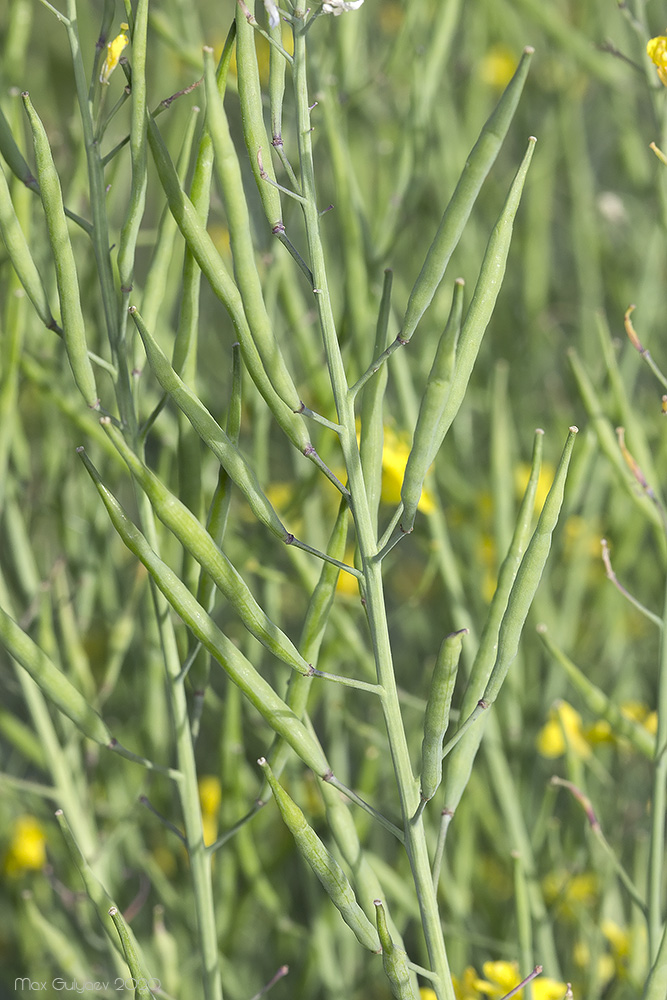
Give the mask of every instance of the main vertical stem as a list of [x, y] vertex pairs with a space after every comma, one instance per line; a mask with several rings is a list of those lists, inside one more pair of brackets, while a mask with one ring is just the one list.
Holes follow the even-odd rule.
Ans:
[[306, 59], [306, 13], [295, 11], [294, 75], [297, 107], [300, 165], [302, 192], [306, 200], [304, 212], [315, 298], [340, 430], [340, 440], [346, 467], [363, 575], [363, 589], [378, 679], [383, 689], [382, 700], [389, 745], [399, 794], [406, 845], [418, 898], [423, 928], [433, 972], [439, 977], [434, 983], [438, 1000], [455, 1000], [430, 867], [422, 818], [414, 819], [419, 803], [419, 788], [412, 769], [397, 692], [385, 606], [380, 563], [377, 559], [377, 541], [367, 497], [356, 435], [354, 401], [350, 393], [336, 332], [328, 285], [320, 233], [312, 152], [312, 142]]

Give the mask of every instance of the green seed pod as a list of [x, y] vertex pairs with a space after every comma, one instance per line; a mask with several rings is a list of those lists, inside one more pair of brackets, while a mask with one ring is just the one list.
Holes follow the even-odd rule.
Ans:
[[112, 425], [109, 418], [103, 418], [100, 422], [148, 498], [157, 515], [209, 575], [240, 617], [247, 629], [275, 655], [300, 673], [309, 674], [311, 669], [289, 639], [268, 617], [256, 601], [246, 583], [195, 516], [159, 479], [128, 446], [120, 431]]
[[448, 635], [441, 645], [434, 668], [424, 721], [424, 734], [422, 744], [421, 795], [423, 800], [428, 801], [433, 797], [442, 779], [442, 755], [444, 739], [448, 727], [451, 702], [455, 684], [462, 645], [463, 636], [469, 633], [467, 628]]
[[137, 944], [131, 929], [115, 905], [110, 908], [108, 912], [113, 922], [119, 937], [124, 955], [134, 983], [135, 996], [141, 1000], [153, 1000], [154, 995], [151, 991], [148, 984], [152, 982], [143, 966], [138, 953]]
[[458, 243], [482, 184], [495, 160], [513, 118], [527, 75], [531, 58], [534, 50], [527, 46], [516, 71], [492, 114], [485, 124], [468, 158], [453, 195], [446, 209], [435, 237], [410, 296], [402, 325], [401, 336], [404, 340], [410, 340], [421, 317], [429, 305], [443, 277], [452, 254]]
[[64, 210], [61, 188], [45, 129], [30, 100], [28, 93], [24, 92], [22, 96], [31, 127], [41, 196], [46, 218], [49, 237], [55, 265], [65, 345], [75, 381], [90, 408], [97, 409], [99, 403], [94, 374], [87, 347], [84, 321], [80, 301], [78, 277]]
[[436, 432], [433, 436], [431, 451], [428, 457], [427, 466], [433, 461], [463, 401], [484, 334], [493, 313], [503, 279], [512, 236], [513, 225], [537, 139], [531, 136], [525, 155], [512, 183], [507, 198], [489, 239], [473, 296], [464, 320], [457, 348], [450, 390], [446, 397], [445, 403]]
[[43, 283], [33, 259], [27, 242], [13, 207], [8, 184], [3, 170], [0, 165], [0, 231], [9, 257], [21, 283], [43, 323], [51, 330], [57, 327], [51, 312]]
[[[274, 186], [276, 180], [271, 158], [271, 147], [266, 130], [263, 113], [263, 103], [255, 45], [255, 31], [243, 12], [241, 5], [236, 5], [236, 40], [238, 88], [244, 137], [250, 161], [267, 219], [272, 230], [282, 225], [281, 203], [279, 190]], [[284, 63], [284, 59], [271, 49], [271, 64], [277, 59]], [[280, 26], [277, 34], [280, 38]]]
[[83, 450], [77, 450], [99, 493], [115, 528], [124, 543], [146, 567], [158, 588], [195, 636], [217, 661], [277, 734], [283, 737], [305, 763], [320, 776], [330, 774], [330, 767], [318, 742], [304, 724], [233, 643], [223, 633], [173, 570], [160, 559], [111, 493], [103, 484], [97, 471]]
[[[374, 529], [377, 535], [378, 512], [381, 496], [383, 442], [384, 438], [383, 413], [384, 401], [388, 377], [388, 365], [383, 365], [364, 387], [360, 417], [360, 435], [359, 448], [369, 510], [373, 521]], [[387, 333], [391, 307], [391, 293], [393, 281], [393, 274], [391, 270], [385, 269], [382, 294], [377, 321], [373, 357], [377, 358], [387, 347]]]
[[395, 946], [389, 932], [383, 905], [380, 900], [375, 900], [377, 926], [378, 934], [382, 947], [382, 958], [384, 971], [389, 981], [392, 995], [396, 1000], [417, 1000], [413, 987], [412, 979], [406, 952]]
[[[207, 100], [207, 126], [215, 151], [215, 167], [223, 196], [234, 264], [234, 272], [243, 303], [245, 315], [264, 367], [277, 393], [293, 411], [300, 409], [300, 399], [277, 343], [272, 323], [267, 311], [256, 263], [249, 213], [237, 154], [231, 135], [222, 99], [216, 82], [212, 49], [204, 48], [204, 72]], [[264, 186], [278, 195], [276, 189], [264, 182]], [[237, 53], [240, 46], [240, 36], [237, 32]], [[261, 120], [261, 93], [258, 97]], [[245, 22], [246, 28], [253, 34], [253, 29]], [[239, 88], [241, 85], [241, 72], [239, 67]]]
[[0, 152], [13, 174], [17, 177], [28, 187], [35, 191], [39, 191], [39, 186], [20, 150], [15, 140], [9, 122], [0, 107]]
[[571, 427], [552, 485], [539, 518], [535, 531], [520, 565], [500, 630], [496, 660], [482, 699], [490, 705], [495, 701], [510, 666], [517, 654], [520, 636], [542, 575], [551, 545], [552, 536], [557, 524], [563, 501], [567, 473], [578, 428]]
[[0, 607], [0, 641], [14, 658], [30, 675], [40, 688], [44, 695], [64, 714], [69, 717], [81, 732], [102, 746], [108, 746], [112, 741], [112, 736], [103, 720], [87, 702], [81, 693], [53, 662], [4, 610]]
[[[535, 434], [530, 475], [519, 510], [510, 547], [500, 569], [496, 591], [492, 600], [467, 685], [460, 704], [460, 717], [463, 722], [472, 714], [483, 694], [495, 661], [499, 633], [509, 596], [530, 537], [541, 466], [544, 432], [538, 428]], [[446, 808], [453, 814], [457, 808], [464, 790], [469, 780], [473, 764], [486, 725], [483, 717], [462, 736], [447, 758], [444, 799]]]
[[292, 538], [262, 491], [254, 471], [238, 449], [193, 392], [187, 387], [176, 373], [143, 322], [135, 307], [130, 307], [130, 312], [142, 339], [151, 368], [160, 385], [184, 413], [204, 442], [217, 457], [234, 483], [245, 497], [258, 519], [283, 541], [288, 541]]
[[319, 880], [346, 923], [351, 929], [361, 944], [370, 951], [376, 953], [380, 951], [380, 943], [376, 931], [357, 902], [354, 892], [343, 870], [308, 823], [303, 813], [277, 780], [265, 758], [259, 758], [258, 763], [264, 772], [272, 790], [281, 815], [292, 835], [298, 850]]
[[422, 401], [401, 489], [401, 497], [403, 504], [403, 514], [401, 520], [401, 528], [406, 533], [412, 530], [424, 482], [433, 454], [433, 440], [437, 432], [450, 388], [461, 324], [464, 282], [460, 277], [454, 284], [454, 291], [449, 316], [440, 340], [427, 382]]
[[170, 209], [188, 246], [215, 294], [225, 306], [231, 318], [248, 373], [272, 411], [278, 423], [296, 447], [305, 454], [310, 454], [312, 447], [303, 421], [277, 394], [263, 366], [259, 352], [252, 338], [244, 312], [241, 296], [218, 253], [212, 240], [192, 203], [182, 189], [177, 174], [154, 119], [149, 116], [148, 139], [161, 184], [165, 192]]

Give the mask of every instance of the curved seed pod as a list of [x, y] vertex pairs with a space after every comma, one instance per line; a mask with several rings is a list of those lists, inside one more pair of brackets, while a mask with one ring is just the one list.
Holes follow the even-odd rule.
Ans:
[[259, 758], [258, 763], [263, 770], [270, 785], [282, 817], [293, 837], [298, 850], [319, 880], [346, 923], [351, 929], [361, 944], [370, 951], [376, 953], [380, 951], [380, 943], [376, 931], [357, 902], [354, 892], [343, 870], [308, 823], [303, 813], [277, 780], [265, 758]]
[[509, 599], [500, 630], [497, 657], [482, 699], [490, 705], [495, 701], [510, 666], [517, 654], [520, 636], [542, 575], [551, 545], [552, 536], [557, 524], [563, 501], [568, 469], [578, 428], [573, 426], [569, 430], [568, 437], [550, 490], [539, 518], [535, 531], [520, 565]]
[[108, 913], [114, 924], [120, 940], [123, 953], [132, 977], [135, 983], [135, 996], [141, 1000], [152, 1000], [153, 995], [148, 985], [151, 980], [146, 974], [139, 957], [136, 940], [133, 933], [118, 908], [114, 905], [109, 909]]
[[163, 389], [184, 413], [204, 442], [217, 457], [234, 483], [244, 495], [258, 519], [283, 541], [289, 541], [293, 538], [284, 526], [262, 490], [255, 473], [241, 453], [196, 395], [187, 387], [176, 373], [143, 322], [135, 307], [130, 307], [130, 312], [141, 336], [152, 371]]
[[285, 702], [217, 626], [173, 570], [159, 558], [110, 491], [104, 486], [95, 467], [82, 449], [77, 450], [101, 497], [114, 527], [124, 543], [144, 564], [160, 591], [196, 637], [212, 655], [275, 732], [281, 735], [308, 767], [321, 776], [331, 774], [328, 762], [316, 739]]
[[[529, 541], [541, 466], [544, 433], [540, 428], [535, 433], [530, 476], [519, 510], [510, 547], [500, 569], [496, 591], [492, 600], [468, 682], [460, 706], [460, 718], [463, 723], [473, 712], [482, 696], [495, 661], [499, 632], [509, 596], [524, 553]], [[481, 740], [485, 722], [483, 718], [466, 732], [448, 756], [445, 780], [444, 805], [452, 815], [455, 811], [470, 777], [475, 756]]]
[[40, 688], [44, 695], [87, 736], [99, 744], [106, 747], [112, 742], [112, 736], [103, 720], [87, 702], [81, 693], [53, 662], [4, 610], [0, 607], [0, 641], [11, 655], [30, 675]]
[[421, 317], [429, 305], [442, 279], [451, 256], [458, 243], [482, 184], [495, 160], [513, 118], [527, 75], [531, 58], [535, 50], [527, 46], [516, 71], [492, 114], [485, 124], [480, 135], [467, 160], [463, 171], [448, 205], [419, 275], [410, 295], [400, 335], [403, 340], [410, 340]]
[[412, 979], [406, 952], [395, 946], [390, 935], [383, 905], [380, 900], [375, 900], [377, 928], [379, 937], [382, 947], [382, 958], [384, 971], [389, 981], [392, 995], [396, 1000], [417, 1000], [413, 987]]
[[441, 645], [434, 669], [424, 719], [424, 735], [422, 743], [421, 796], [423, 800], [428, 801], [433, 797], [442, 779], [442, 755], [444, 739], [448, 727], [451, 702], [457, 674], [463, 636], [469, 633], [467, 628], [448, 635]]
[[440, 340], [427, 382], [422, 401], [401, 489], [401, 498], [403, 502], [403, 514], [401, 520], [401, 529], [406, 533], [412, 530], [424, 482], [433, 455], [433, 439], [437, 432], [450, 388], [461, 324], [464, 283], [463, 279], [459, 278], [455, 281], [452, 302], [448, 319]]
[[0, 232], [10, 259], [21, 283], [43, 323], [50, 329], [56, 329], [56, 324], [49, 306], [47, 294], [12, 204], [11, 197], [4, 171], [0, 164]]
[[514, 219], [518, 208], [527, 173], [537, 140], [531, 136], [526, 153], [513, 181], [505, 203], [489, 239], [473, 296], [464, 320], [457, 348], [454, 371], [451, 380], [451, 385], [432, 444], [428, 465], [433, 461], [462, 403], [484, 334], [491, 318], [503, 279], [511, 242]]
[[[383, 443], [384, 439], [383, 416], [383, 407], [388, 377], [388, 366], [384, 364], [375, 375], [364, 387], [360, 417], [360, 435], [359, 448], [369, 510], [373, 519], [374, 529], [377, 535], [378, 512], [381, 495]], [[387, 332], [391, 306], [391, 293], [394, 275], [390, 269], [385, 269], [382, 294], [378, 315], [373, 353], [375, 359], [387, 348]]]
[[[271, 159], [271, 147], [266, 130], [263, 114], [263, 103], [255, 45], [255, 31], [243, 12], [241, 5], [236, 5], [236, 40], [238, 89], [244, 137], [250, 161], [267, 219], [273, 230], [282, 225], [281, 203], [279, 190], [274, 186], [276, 180]], [[278, 60], [284, 64], [284, 60], [272, 47], [271, 64]], [[264, 150], [261, 166], [259, 158]], [[275, 83], [275, 70], [271, 70]], [[280, 25], [277, 30], [280, 40]], [[264, 179], [263, 172], [269, 180]]]
[[300, 673], [309, 674], [311, 669], [289, 639], [268, 617], [255, 599], [246, 583], [195, 516], [159, 479], [128, 446], [120, 431], [112, 425], [109, 418], [103, 418], [100, 422], [149, 500], [157, 515], [209, 575], [240, 617], [247, 629], [276, 656]]
[[75, 381], [90, 408], [96, 409], [99, 404], [93, 368], [89, 357], [79, 293], [79, 286], [73, 251], [69, 237], [60, 184], [45, 129], [30, 100], [28, 93], [24, 92], [22, 96], [31, 128], [41, 197], [45, 213], [50, 243], [55, 265], [65, 346]]
[[0, 152], [14, 175], [28, 187], [35, 191], [39, 191], [39, 186], [20, 150], [15, 140], [9, 123], [1, 108], [0, 111]]
[[[292, 410], [299, 410], [300, 399], [276, 340], [272, 324], [266, 309], [262, 287], [257, 269], [249, 214], [238, 157], [231, 137], [222, 99], [216, 82], [212, 48], [204, 47], [204, 75], [207, 99], [207, 126], [215, 151], [215, 167], [223, 196], [234, 263], [234, 272], [243, 303], [246, 318], [265, 369], [277, 393]], [[259, 110], [261, 119], [261, 94], [258, 94]], [[277, 190], [270, 185], [263, 184], [277, 195]], [[237, 53], [240, 47], [240, 38], [237, 30]], [[239, 66], [239, 87], [241, 87], [241, 70]], [[253, 34], [253, 29], [245, 22], [247, 28]]]
[[182, 189], [176, 171], [154, 119], [149, 116], [148, 129], [148, 140], [159, 177], [171, 211], [186, 242], [213, 291], [228, 311], [241, 347], [244, 362], [250, 376], [272, 411], [278, 423], [297, 448], [307, 455], [311, 453], [312, 447], [303, 421], [279, 396], [263, 366], [260, 355], [254, 342], [243, 309], [243, 305], [239, 291], [228, 272], [194, 206]]

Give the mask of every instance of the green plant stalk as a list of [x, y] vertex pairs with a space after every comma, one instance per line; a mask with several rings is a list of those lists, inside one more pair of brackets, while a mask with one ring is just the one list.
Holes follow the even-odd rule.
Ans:
[[642, 994], [642, 1000], [662, 1000], [667, 994], [667, 925], [663, 932], [657, 954], [652, 964], [651, 970]]
[[305, 18], [295, 18], [294, 76], [302, 194], [305, 198], [304, 215], [317, 310], [340, 427], [339, 436], [346, 467], [363, 574], [363, 589], [379, 684], [383, 687], [382, 702], [391, 755], [401, 802], [406, 848], [412, 869], [430, 961], [437, 978], [434, 983], [438, 1000], [454, 1000], [453, 988], [431, 873], [422, 817], [415, 817], [419, 804], [419, 788], [412, 769], [396, 686], [383, 593], [381, 566], [375, 558], [377, 546], [356, 437], [354, 399], [349, 390], [335, 328], [321, 240], [313, 162], [311, 123], [307, 80]]
[[[360, 453], [366, 488], [366, 492], [374, 530], [377, 535], [378, 523], [378, 514], [381, 495], [383, 443], [384, 439], [383, 406], [388, 377], [387, 365], [383, 367], [366, 386], [362, 396], [360, 420]], [[387, 333], [391, 306], [392, 272], [387, 269], [384, 273], [383, 287], [376, 329], [373, 357], [376, 357], [384, 351], [387, 345]]]
[[[511, 543], [500, 570], [497, 586], [487, 617], [460, 707], [462, 722], [471, 715], [482, 696], [493, 666], [501, 623], [514, 582], [529, 539], [541, 466], [544, 434], [539, 428], [535, 433], [530, 476], [519, 510]], [[446, 769], [444, 803], [446, 810], [453, 815], [457, 808], [464, 790], [469, 780], [475, 755], [481, 741], [483, 724], [480, 720], [461, 740], [449, 756]], [[450, 580], [453, 561], [448, 560], [446, 578]]]
[[146, 48], [147, 42], [148, 0], [137, 0], [131, 24], [132, 60], [130, 149], [132, 174], [130, 195], [125, 220], [121, 231], [118, 255], [118, 265], [122, 297], [120, 341], [123, 353], [127, 353], [125, 338], [127, 315], [127, 301], [133, 285], [136, 245], [145, 205], [147, 181], [146, 118]]
[[[3, 364], [0, 379], [0, 513], [5, 508], [5, 496], [9, 478], [7, 474], [16, 427], [19, 386], [20, 360], [23, 353], [24, 338], [26, 333], [27, 303], [25, 296], [18, 294], [22, 284], [17, 272], [9, 276], [6, 286], [6, 297], [2, 312], [2, 318], [5, 328], [5, 334], [3, 340]], [[23, 235], [24, 231], [30, 234], [29, 226], [31, 214], [29, 200], [33, 197], [26, 187], [18, 187], [16, 205], [19, 214], [15, 217]], [[4, 194], [0, 193], [0, 201], [4, 198]]]
[[135, 984], [135, 996], [141, 1000], [152, 1000], [153, 994], [148, 986], [149, 978], [145, 972], [137, 951], [136, 942], [129, 926], [116, 906], [114, 905], [108, 911], [117, 931], [126, 961]]
[[[260, 195], [267, 220], [274, 234], [282, 227], [282, 219], [280, 194], [275, 185], [276, 178], [271, 157], [271, 148], [264, 123], [263, 104], [255, 44], [256, 32], [244, 14], [241, 5], [237, 3], [235, 20], [238, 76], [238, 90], [244, 137], [250, 164]], [[274, 66], [277, 61], [283, 64], [282, 77], [287, 60], [271, 46], [270, 60], [273, 79], [272, 96], [277, 98], [276, 87], [278, 72]], [[272, 29], [272, 36], [280, 41], [281, 29], [280, 23], [276, 29]], [[263, 171], [268, 179], [262, 176]]]
[[304, 814], [279, 783], [265, 758], [259, 758], [258, 763], [268, 780], [281, 815], [292, 835], [299, 852], [311, 868], [345, 921], [362, 945], [374, 954], [380, 951], [380, 944], [377, 933], [357, 901], [351, 885], [344, 871], [306, 820]]
[[66, 27], [72, 60], [77, 97], [84, 140], [89, 182], [89, 195], [93, 222], [91, 236], [96, 261], [106, 325], [113, 363], [117, 372], [115, 391], [121, 420], [128, 429], [134, 441], [137, 428], [132, 396], [130, 373], [126, 356], [119, 344], [119, 323], [120, 313], [111, 260], [109, 231], [106, 207], [106, 185], [99, 147], [96, 140], [88, 87], [78, 34], [77, 0], [67, 0], [67, 16]]
[[24, 92], [22, 96], [31, 128], [41, 195], [55, 268], [65, 346], [75, 382], [89, 407], [96, 409], [99, 403], [94, 374], [88, 352], [85, 327], [81, 305], [77, 272], [63, 204], [61, 187], [45, 129], [33, 106], [28, 93]]
[[[224, 199], [236, 280], [248, 325], [265, 369], [277, 393], [290, 409], [298, 412], [301, 402], [278, 345], [266, 307], [256, 262], [249, 213], [244, 190], [239, 160], [232, 139], [222, 99], [216, 83], [212, 49], [204, 48], [204, 59], [207, 106], [206, 126], [210, 134], [215, 152], [214, 164]], [[239, 25], [237, 21], [237, 46], [239, 42]]]
[[401, 488], [401, 499], [403, 503], [403, 513], [401, 519], [401, 529], [405, 532], [412, 531], [425, 478], [433, 458], [433, 435], [439, 424], [450, 391], [462, 318], [464, 283], [459, 277], [455, 282], [450, 312], [440, 340], [423, 395], [413, 436], [412, 446], [408, 459]]
[[388, 928], [384, 907], [381, 901], [375, 899], [377, 929], [382, 947], [382, 955], [383, 967], [388, 980], [393, 997], [397, 1000], [416, 1000], [411, 973], [405, 951], [394, 943]]
[[659, 511], [646, 495], [644, 491], [638, 491], [636, 481], [629, 471], [621, 453], [616, 435], [609, 420], [604, 414], [604, 410], [598, 394], [575, 350], [571, 348], [567, 353], [569, 362], [576, 380], [578, 389], [587, 412], [596, 432], [600, 447], [616, 471], [628, 494], [658, 532], [657, 539], [663, 563], [667, 552], [667, 548], [662, 520]]
[[464, 319], [458, 341], [450, 390], [446, 396], [432, 440], [428, 464], [433, 461], [462, 404], [483, 337], [492, 315], [504, 275], [511, 242], [514, 221], [537, 140], [531, 136], [526, 152], [512, 183], [502, 210], [489, 239], [471, 302]]
[[495, 109], [483, 128], [478, 139], [467, 160], [457, 186], [444, 214], [419, 276], [410, 295], [400, 334], [401, 341], [409, 341], [443, 277], [450, 258], [458, 243], [482, 184], [495, 160], [511, 123], [523, 89], [534, 50], [526, 46], [518, 67]]
[[[172, 622], [169, 614], [168, 595], [170, 569], [155, 556], [160, 568], [151, 575], [156, 584], [152, 589], [156, 620], [168, 679], [175, 741], [175, 750], [180, 776], [177, 786], [185, 831], [185, 842], [189, 860], [198, 933], [197, 937], [202, 966], [202, 977], [205, 1000], [223, 1000], [219, 961], [215, 913], [211, 875], [210, 856], [204, 846], [203, 823], [198, 791], [197, 770], [184, 685], [181, 680], [181, 664]], [[129, 523], [123, 519], [119, 506], [103, 487], [96, 471], [85, 455], [80, 453], [110, 515], [111, 520], [122, 540], [141, 558], [139, 554], [128, 542]], [[155, 546], [155, 525], [149, 508], [144, 524]], [[151, 548], [141, 534], [134, 528], [136, 536], [149, 553]], [[148, 499], [142, 494], [139, 499], [149, 506]], [[178, 581], [183, 591], [188, 589]], [[174, 580], [179, 579], [172, 573]]]
[[664, 860], [665, 815], [667, 805], [667, 637], [665, 633], [667, 629], [667, 589], [666, 587], [663, 614], [663, 629], [660, 636], [660, 659], [657, 709], [658, 721], [655, 749], [655, 757], [651, 807], [651, 824], [647, 896], [648, 914], [649, 955], [652, 964], [657, 960], [661, 941], [665, 932], [666, 925], [662, 912]]
[[168, 203], [183, 237], [215, 294], [227, 309], [240, 344], [244, 362], [253, 381], [286, 435], [301, 452], [309, 457], [313, 457], [314, 451], [302, 419], [293, 412], [277, 394], [263, 365], [243, 311], [243, 305], [240, 294], [218, 253], [192, 202], [183, 191], [174, 167], [153, 117], [148, 122], [148, 140], [161, 183], [167, 197]]
[[[89, 459], [81, 449], [79, 453], [98, 490], [115, 528], [124, 543], [144, 564], [169, 603], [255, 707], [275, 732], [283, 736], [305, 763], [322, 778], [330, 776], [330, 767], [316, 739], [235, 645], [219, 629], [178, 577], [156, 554], [146, 539], [129, 519], [116, 499], [104, 485]], [[184, 691], [177, 655], [174, 676], [174, 692]], [[179, 694], [177, 707], [184, 711], [183, 720], [187, 720], [185, 697]], [[187, 723], [183, 722], [187, 730], [190, 750], [192, 745]], [[194, 784], [196, 793], [196, 775]]]
[[25, 290], [40, 318], [47, 328], [56, 329], [56, 323], [52, 315], [44, 285], [31, 254], [28, 243], [13, 207], [9, 188], [4, 171], [0, 165], [0, 233], [13, 266]]
[[130, 449], [119, 430], [113, 426], [109, 418], [102, 418], [102, 424], [160, 519], [208, 573], [242, 620], [246, 628], [277, 657], [299, 672], [306, 674], [310, 672], [309, 666], [297, 651], [287, 636], [271, 621], [255, 599], [246, 583], [195, 516]]
[[101, 746], [108, 747], [112, 740], [112, 735], [102, 719], [87, 702], [81, 693], [44, 652], [2, 608], [0, 608], [0, 641], [7, 650], [35, 681], [50, 701], [73, 722], [80, 731]]

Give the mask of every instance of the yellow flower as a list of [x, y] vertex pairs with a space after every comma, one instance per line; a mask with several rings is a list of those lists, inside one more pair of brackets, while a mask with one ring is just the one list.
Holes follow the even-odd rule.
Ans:
[[496, 45], [491, 47], [482, 59], [479, 74], [482, 81], [498, 89], [504, 89], [512, 77], [517, 67], [517, 61], [512, 51], [504, 45]]
[[657, 712], [649, 710], [648, 706], [640, 702], [630, 701], [622, 704], [620, 709], [623, 715], [644, 727], [650, 734], [655, 735], [657, 731]]
[[204, 775], [199, 778], [198, 783], [198, 787], [200, 803], [203, 814], [209, 816], [217, 816], [220, 807], [221, 799], [221, 784], [217, 777], [209, 775]]
[[[396, 504], [400, 502], [401, 488], [410, 450], [406, 437], [395, 432], [390, 427], [385, 427], [382, 460], [382, 474], [381, 501], [388, 504]], [[417, 508], [426, 514], [431, 513], [435, 510], [434, 498], [427, 488], [423, 488]]]
[[[520, 984], [523, 977], [519, 974], [517, 962], [499, 961], [490, 962], [483, 964], [483, 973], [486, 978], [477, 980], [474, 987], [482, 993], [493, 998], [501, 998]], [[532, 981], [533, 1000], [563, 1000], [567, 990], [567, 984], [544, 977], [538, 977]], [[517, 995], [518, 1000], [522, 1000], [524, 993], [522, 989]]]
[[32, 816], [25, 815], [17, 818], [13, 826], [11, 839], [5, 859], [5, 873], [11, 876], [17, 876], [26, 871], [42, 869], [46, 862], [46, 854], [45, 847], [46, 839], [40, 823]]
[[[602, 984], [608, 984], [613, 977], [615, 972], [614, 960], [611, 955], [605, 953], [598, 956], [596, 975]], [[583, 969], [589, 968], [591, 963], [590, 950], [586, 942], [582, 941], [578, 941], [575, 945], [573, 951], [573, 956], [574, 960], [579, 967]]]
[[113, 71], [117, 66], [122, 52], [129, 42], [128, 34], [124, 33], [128, 30], [128, 23], [121, 23], [121, 32], [108, 44], [107, 53], [100, 76], [100, 82], [108, 85], [110, 76]]
[[[336, 586], [336, 592], [341, 595], [358, 599], [359, 597], [359, 586], [357, 578], [345, 571], [340, 571]], [[343, 561], [348, 565], [354, 565], [355, 548], [352, 546], [346, 549]]]
[[565, 870], [551, 871], [543, 880], [542, 886], [546, 901], [550, 904], [557, 904], [559, 914], [564, 918], [573, 919], [581, 916], [582, 908], [591, 906], [596, 900], [598, 889], [598, 881], [594, 872], [584, 872], [573, 874]]
[[613, 955], [615, 959], [619, 964], [630, 955], [630, 936], [627, 930], [622, 928], [611, 919], [604, 919], [601, 923], [601, 929], [604, 936], [610, 944]]
[[571, 705], [564, 701], [560, 701], [550, 710], [549, 719], [538, 735], [537, 740], [537, 749], [542, 756], [551, 759], [562, 756], [568, 747], [580, 758], [585, 759], [590, 756], [591, 751], [590, 746], [584, 735], [581, 716]]
[[419, 991], [420, 995], [420, 1000], [437, 1000], [437, 996], [434, 990], [430, 988], [426, 987], [421, 987]]
[[478, 979], [476, 971], [473, 967], [467, 967], [464, 972], [462, 978], [452, 977], [455, 995], [458, 1000], [478, 1000], [479, 995], [475, 984]]
[[658, 36], [649, 40], [646, 51], [649, 57], [656, 66], [659, 78], [663, 85], [667, 86], [667, 36]]

